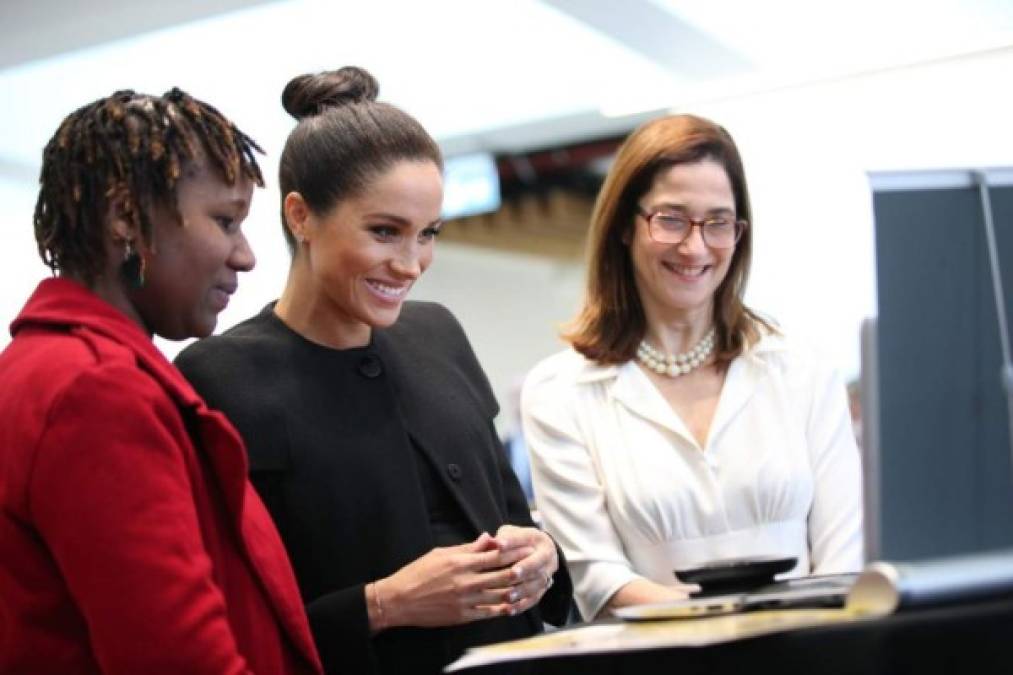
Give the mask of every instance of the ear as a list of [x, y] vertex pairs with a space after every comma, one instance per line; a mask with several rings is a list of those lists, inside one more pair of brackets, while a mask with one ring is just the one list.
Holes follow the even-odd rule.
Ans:
[[620, 240], [625, 246], [629, 247], [632, 241], [633, 227], [627, 225], [623, 230], [620, 235]]
[[121, 183], [113, 187], [107, 192], [106, 225], [107, 232], [112, 241], [117, 244], [127, 241], [134, 241], [141, 236], [135, 223], [134, 213], [137, 206], [128, 188]]
[[313, 228], [309, 227], [312, 216], [312, 211], [301, 194], [294, 191], [285, 195], [283, 202], [283, 213], [286, 226], [298, 242], [307, 242], [311, 236]]

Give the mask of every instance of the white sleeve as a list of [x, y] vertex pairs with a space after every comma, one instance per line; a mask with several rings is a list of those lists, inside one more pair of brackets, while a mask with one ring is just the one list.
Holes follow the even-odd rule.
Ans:
[[814, 498], [808, 521], [808, 533], [813, 575], [860, 571], [864, 563], [862, 511], [862, 481], [860, 457], [848, 409], [844, 384], [836, 373], [828, 372], [814, 379], [812, 406], [808, 422], [807, 433], [814, 477]]
[[534, 370], [525, 382], [521, 403], [523, 429], [531, 457], [532, 476], [537, 506], [545, 527], [563, 550], [574, 587], [575, 600], [584, 619], [594, 619], [615, 592], [631, 581], [642, 577], [634, 572], [607, 510], [605, 491], [578, 421], [581, 412], [576, 409], [572, 390], [567, 392], [548, 367], [551, 361]]

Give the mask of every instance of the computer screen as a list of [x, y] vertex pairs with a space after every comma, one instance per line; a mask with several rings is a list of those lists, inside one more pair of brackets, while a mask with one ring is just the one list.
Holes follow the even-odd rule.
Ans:
[[[876, 235], [878, 316], [862, 327], [862, 394], [867, 544], [869, 559], [912, 560], [997, 549], [1013, 545], [1013, 468], [1011, 464], [1009, 405], [1003, 384], [1000, 328], [979, 188], [972, 170], [873, 173], [872, 180]], [[992, 213], [1007, 317], [1013, 312], [1013, 170], [985, 171]]]

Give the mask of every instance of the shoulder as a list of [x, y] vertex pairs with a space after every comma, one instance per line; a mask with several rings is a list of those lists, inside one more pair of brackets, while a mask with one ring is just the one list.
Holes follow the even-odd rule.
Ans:
[[19, 334], [0, 357], [0, 378], [11, 385], [9, 391], [18, 391], [20, 396], [58, 396], [68, 388], [85, 386], [89, 383], [106, 384], [125, 389], [141, 387], [161, 392], [162, 388], [139, 367], [136, 354], [125, 345], [103, 334], [81, 327], [68, 330], [40, 330]]
[[222, 333], [196, 341], [181, 351], [174, 360], [175, 365], [189, 379], [235, 372], [251, 362], [257, 362], [262, 367], [277, 353], [280, 341], [276, 331], [271, 330], [270, 316], [266, 314], [270, 309], [264, 311], [242, 322]]
[[447, 387], [455, 387], [469, 391], [482, 408], [494, 416], [498, 411], [498, 405], [487, 377], [461, 325], [448, 309], [437, 303], [412, 301], [405, 303], [398, 319], [392, 326], [375, 332], [374, 346], [385, 361], [395, 365], [395, 372], [401, 373], [402, 383], [410, 386], [417, 391], [438, 391]]
[[582, 391], [594, 389], [596, 384], [611, 382], [616, 376], [621, 366], [613, 365], [602, 365], [588, 359], [572, 348], [568, 348], [544, 359], [533, 367], [525, 379], [522, 394], [522, 402], [527, 406], [541, 402], [551, 401], [557, 403], [569, 400], [580, 395]]
[[529, 373], [525, 381], [525, 386], [548, 386], [552, 385], [563, 386], [575, 384], [586, 376], [591, 375], [603, 368], [589, 360], [572, 348], [567, 348], [544, 359], [535, 365]]
[[[77, 430], [79, 443], [86, 444], [91, 440], [105, 438], [126, 423], [148, 424], [162, 426], [175, 424], [179, 417], [178, 405], [162, 384], [139, 365], [133, 352], [115, 343], [101, 338], [94, 343], [101, 351], [91, 353], [90, 358], [79, 357], [70, 361], [55, 360], [51, 366], [39, 368], [36, 373], [34, 393], [25, 398], [46, 409], [44, 429], [69, 425]], [[61, 370], [58, 376], [52, 371], [53, 366]]]
[[466, 341], [465, 333], [456, 317], [444, 306], [435, 302], [409, 301], [404, 304], [398, 319], [386, 332], [393, 337], [404, 339], [434, 338], [441, 337], [459, 341]]
[[791, 386], [809, 390], [820, 389], [840, 380], [839, 375], [829, 362], [809, 340], [799, 336], [792, 336], [780, 332], [775, 334], [765, 333], [758, 342], [745, 351], [741, 358], [758, 363]]
[[470, 368], [478, 368], [478, 361], [462, 326], [453, 314], [445, 307], [437, 303], [412, 301], [405, 303], [397, 321], [390, 327], [377, 332], [382, 336], [381, 340], [400, 352], [413, 355], [430, 363], [446, 361]]

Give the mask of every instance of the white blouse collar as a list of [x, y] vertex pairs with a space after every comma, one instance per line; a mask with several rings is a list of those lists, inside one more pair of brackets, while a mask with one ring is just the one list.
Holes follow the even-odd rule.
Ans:
[[[579, 384], [602, 383], [606, 388], [609, 397], [617, 401], [636, 414], [671, 430], [695, 444], [692, 435], [633, 359], [623, 364], [601, 365], [582, 358], [582, 362], [573, 379]], [[731, 421], [750, 399], [760, 382], [786, 349], [785, 339], [780, 335], [765, 335], [730, 364], [728, 372], [708, 437], [715, 438], [724, 426]]]

